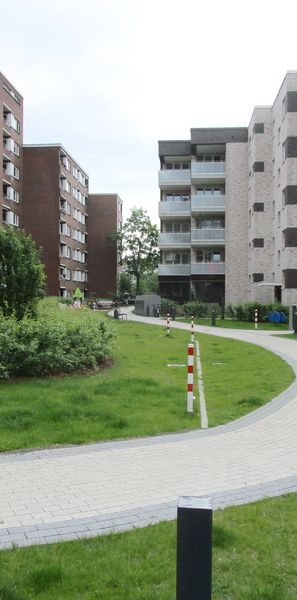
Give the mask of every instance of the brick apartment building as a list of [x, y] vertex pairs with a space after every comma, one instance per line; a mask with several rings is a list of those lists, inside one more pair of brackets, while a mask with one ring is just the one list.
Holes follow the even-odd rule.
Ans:
[[1, 140], [3, 161], [1, 186], [2, 226], [9, 225], [22, 228], [31, 235], [41, 249], [47, 277], [46, 294], [66, 297], [71, 295], [78, 286], [87, 296], [90, 290], [97, 296], [105, 296], [115, 292], [117, 287], [118, 261], [116, 245], [109, 242], [108, 235], [119, 229], [122, 219], [122, 202], [116, 194], [93, 194], [89, 205], [89, 178], [87, 174], [61, 144], [23, 144], [23, 100], [21, 95], [0, 72], [0, 99], [2, 126], [2, 136]]
[[89, 281], [89, 291], [97, 296], [110, 297], [116, 293], [117, 283], [119, 271], [117, 243], [110, 238], [110, 234], [120, 231], [122, 226], [122, 201], [117, 194], [89, 194], [88, 209], [88, 242], [89, 252], [88, 259]]
[[45, 265], [47, 274], [46, 291], [48, 295], [58, 295], [66, 297], [72, 293], [77, 286], [85, 293], [88, 291], [87, 248], [87, 204], [89, 180], [87, 174], [60, 144], [50, 145], [23, 145], [23, 228], [30, 233], [42, 250], [42, 260]]
[[17, 227], [21, 225], [22, 197], [22, 154], [23, 132], [23, 99], [19, 92], [14, 88], [4, 75], [0, 73], [0, 102], [1, 110], [0, 114], [2, 135], [0, 140], [2, 159], [0, 196], [1, 200], [2, 224], [9, 224]]
[[159, 141], [160, 170], [159, 175], [160, 198], [159, 209], [161, 228], [159, 243], [161, 254], [161, 263], [159, 267], [160, 294], [180, 300], [194, 297], [207, 302], [233, 303], [256, 300], [264, 302], [281, 301], [285, 304], [297, 304], [297, 72], [288, 72], [272, 106], [255, 106], [249, 126], [241, 128], [191, 128], [191, 139], [182, 141]]

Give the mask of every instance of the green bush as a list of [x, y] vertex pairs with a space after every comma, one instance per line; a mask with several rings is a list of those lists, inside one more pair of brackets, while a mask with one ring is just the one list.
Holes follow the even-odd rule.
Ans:
[[267, 320], [268, 314], [273, 311], [283, 312], [285, 315], [287, 321], [289, 316], [289, 311], [288, 307], [282, 305], [277, 303], [271, 303], [265, 304], [257, 302], [250, 302], [248, 303], [233, 305], [228, 305], [226, 308], [226, 316], [235, 319], [242, 321], [254, 322], [255, 314], [255, 309], [259, 310], [258, 311], [258, 321], [261, 322]]
[[166, 316], [167, 314], [171, 314], [171, 311], [173, 307], [177, 307], [176, 306], [175, 302], [166, 298], [162, 298], [161, 301], [161, 314], [162, 316]]
[[195, 302], [189, 302], [185, 304], [184, 305], [184, 312], [185, 316], [189, 317], [193, 316], [199, 318], [207, 317], [208, 315], [208, 305], [207, 303]]
[[8, 318], [0, 317], [0, 345], [1, 349], [0, 366], [0, 379], [7, 379], [11, 376], [38, 376], [62, 373], [82, 372], [88, 369], [94, 369], [101, 364], [111, 355], [114, 335], [112, 325], [107, 321], [99, 319], [90, 312], [80, 311], [71, 319], [64, 313], [59, 315], [50, 314], [46, 316], [41, 316], [36, 320], [25, 318], [21, 322], [12, 317]]

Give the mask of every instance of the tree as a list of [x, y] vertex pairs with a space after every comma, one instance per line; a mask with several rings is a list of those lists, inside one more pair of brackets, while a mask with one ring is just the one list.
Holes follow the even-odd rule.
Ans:
[[13, 315], [20, 320], [26, 315], [33, 316], [36, 314], [37, 301], [41, 297], [45, 281], [44, 267], [40, 259], [40, 252], [31, 236], [26, 234], [22, 231], [11, 227], [0, 228], [0, 309], [5, 316]]
[[119, 249], [121, 253], [121, 260], [126, 270], [136, 281], [136, 294], [138, 294], [140, 289], [140, 281], [142, 276], [152, 272], [157, 268], [159, 261], [158, 238], [158, 231], [157, 226], [152, 224], [147, 212], [141, 208], [139, 209], [134, 207], [129, 218], [125, 222], [121, 231], [115, 235], [119, 245]]

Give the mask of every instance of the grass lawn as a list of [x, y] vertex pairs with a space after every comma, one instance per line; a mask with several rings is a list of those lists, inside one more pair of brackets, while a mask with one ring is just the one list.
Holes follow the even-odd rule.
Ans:
[[[176, 523], [170, 522], [128, 532], [72, 542], [0, 551], [0, 600], [75, 600], [173, 600], [175, 595], [176, 539]], [[213, 541], [213, 600], [297, 600], [297, 573], [296, 550], [297, 522], [296, 494], [286, 496], [267, 500], [240, 507], [234, 507], [214, 512]]]
[[[232, 319], [222, 319], [217, 318], [216, 321], [216, 327], [228, 328], [233, 329], [249, 329], [255, 330], [255, 324], [250, 322], [240, 321]], [[288, 331], [288, 323], [281, 323], [277, 324], [268, 322], [262, 322], [258, 324], [258, 330], [266, 331]], [[194, 318], [194, 325], [211, 326], [211, 318]], [[183, 317], [181, 318], [177, 317], [176, 320], [181, 322], [190, 323], [192, 319]]]
[[[95, 374], [12, 381], [1, 383], [0, 408], [0, 451], [49, 446], [59, 444], [72, 444], [159, 434], [199, 427], [199, 417], [186, 415], [186, 367], [176, 368], [166, 364], [185, 364], [189, 332], [174, 330], [168, 339], [161, 327], [129, 322], [117, 322], [118, 339], [113, 366]], [[293, 370], [278, 357], [263, 349], [241, 342], [199, 334], [207, 405], [210, 426], [221, 424], [247, 413], [271, 399], [290, 384], [294, 378]]]

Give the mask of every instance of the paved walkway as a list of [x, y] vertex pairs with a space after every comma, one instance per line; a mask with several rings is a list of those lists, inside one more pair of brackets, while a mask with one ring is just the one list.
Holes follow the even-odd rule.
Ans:
[[[242, 503], [297, 490], [297, 383], [295, 383], [269, 404], [230, 424], [212, 429], [142, 439], [0, 455], [0, 547], [7, 548], [13, 544], [26, 545], [95, 536], [112, 530], [118, 531], [163, 520], [175, 518], [177, 502], [179, 495], [212, 496], [214, 508]], [[258, 331], [226, 330], [197, 326], [197, 331], [249, 341], [271, 349], [285, 358], [297, 372], [297, 342]], [[146, 319], [145, 321], [164, 325], [160, 319]], [[175, 322], [174, 327], [189, 328], [187, 324]], [[137, 320], [141, 319], [129, 313], [129, 318]]]

